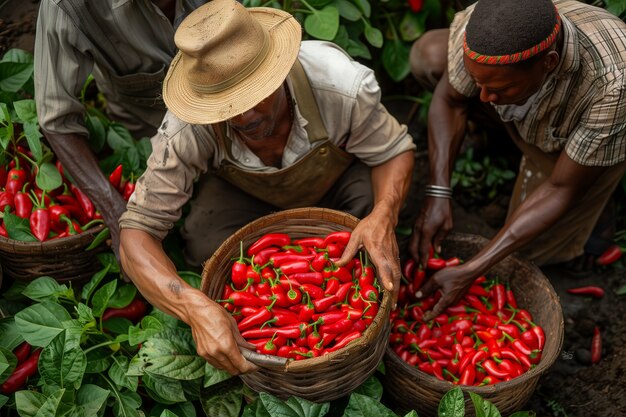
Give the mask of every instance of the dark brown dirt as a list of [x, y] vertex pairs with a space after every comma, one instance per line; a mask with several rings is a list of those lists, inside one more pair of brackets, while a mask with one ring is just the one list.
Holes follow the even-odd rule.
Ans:
[[[543, 269], [560, 296], [565, 319], [565, 337], [560, 357], [549, 371], [542, 377], [534, 394], [524, 409], [533, 411], [540, 417], [588, 417], [592, 416], [607, 417], [626, 416], [626, 299], [615, 294], [616, 290], [626, 284], [626, 271], [622, 268], [611, 268], [596, 271], [592, 276], [584, 279], [573, 279], [555, 267]], [[10, 48], [20, 48], [32, 51], [38, 1], [34, 0], [0, 2], [0, 56]], [[407, 123], [418, 145], [418, 154], [412, 189], [405, 209], [401, 217], [401, 224], [410, 226], [416, 215], [423, 197], [422, 189], [427, 180], [427, 158], [423, 127], [416, 122], [407, 120], [411, 105], [407, 102], [390, 102], [386, 105], [401, 122]], [[455, 231], [492, 237], [502, 223], [506, 212], [507, 196], [503, 195], [494, 202], [466, 207], [455, 204]], [[594, 325], [600, 326], [603, 338], [603, 359], [595, 366], [589, 363], [589, 349]], [[600, 300], [571, 295], [566, 292], [567, 288], [589, 284], [601, 286], [606, 290], [606, 296]], [[509, 149], [498, 149], [508, 158]], [[404, 91], [412, 91], [410, 80]]]

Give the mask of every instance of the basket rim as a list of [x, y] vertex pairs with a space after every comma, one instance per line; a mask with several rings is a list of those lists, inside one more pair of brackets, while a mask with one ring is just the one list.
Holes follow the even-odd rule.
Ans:
[[94, 235], [98, 233], [108, 226], [105, 224], [99, 224], [77, 234], [55, 239], [51, 239], [43, 241], [30, 242], [22, 241], [1, 236], [0, 237], [0, 248], [12, 248], [16, 246], [27, 248], [49, 248], [57, 246], [59, 241], [65, 244], [77, 242], [88, 241], [92, 239]]

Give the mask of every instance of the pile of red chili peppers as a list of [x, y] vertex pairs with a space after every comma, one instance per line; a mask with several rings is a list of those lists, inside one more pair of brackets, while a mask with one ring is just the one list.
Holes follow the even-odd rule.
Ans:
[[245, 256], [241, 245], [240, 256], [232, 263], [230, 280], [225, 285], [220, 303], [233, 315], [244, 338], [256, 346], [257, 352], [299, 360], [320, 356], [340, 349], [362, 336], [379, 311], [380, 288], [373, 267], [362, 253], [344, 266], [338, 266], [334, 263], [340, 258], [350, 237], [350, 231], [332, 232], [324, 237], [309, 237], [293, 240], [288, 234], [274, 233], [264, 235], [248, 248]]
[[403, 264], [403, 280], [397, 309], [391, 313], [392, 326], [390, 344], [394, 352], [407, 363], [442, 380], [446, 380], [459, 385], [488, 385], [512, 379], [531, 369], [540, 361], [545, 342], [545, 335], [542, 327], [534, 323], [531, 314], [526, 310], [518, 307], [513, 291], [497, 280], [489, 280], [484, 276], [477, 278], [461, 301], [427, 323], [423, 321], [424, 312], [431, 309], [437, 302], [439, 294], [418, 301], [414, 295], [426, 278], [435, 271], [460, 262], [459, 258], [442, 259], [430, 258], [425, 269], [419, 268], [411, 258]]
[[[57, 161], [55, 165], [63, 181], [62, 186], [50, 191], [44, 191], [38, 187], [35, 180], [38, 168], [32, 159], [32, 153], [27, 149], [17, 145], [17, 156], [7, 165], [0, 166], [0, 210], [3, 214], [7, 211], [23, 219], [28, 219], [31, 233], [39, 241], [46, 241], [78, 234], [98, 223], [103, 222], [101, 215], [87, 195], [65, 177], [61, 163]], [[126, 180], [122, 179], [122, 167], [120, 164], [109, 177], [109, 181], [123, 196], [127, 200], [134, 190], [135, 185], [131, 178]], [[8, 238], [19, 239], [19, 233], [12, 233], [2, 218], [0, 222], [0, 235]]]

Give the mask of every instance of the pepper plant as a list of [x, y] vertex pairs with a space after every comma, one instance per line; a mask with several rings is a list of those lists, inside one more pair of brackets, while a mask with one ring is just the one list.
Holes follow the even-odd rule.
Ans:
[[355, 58], [362, 58], [369, 61], [376, 71], [380, 61], [384, 70], [393, 81], [401, 81], [410, 73], [409, 56], [411, 44], [424, 33], [429, 22], [435, 25], [444, 25], [448, 22], [440, 22], [442, 16], [451, 16], [451, 10], [442, 10], [441, 2], [437, 0], [393, 0], [383, 1], [353, 0], [284, 0], [280, 1], [244, 0], [243, 4], [248, 7], [268, 6], [284, 10], [292, 14], [302, 23], [305, 39], [316, 39], [334, 42]]

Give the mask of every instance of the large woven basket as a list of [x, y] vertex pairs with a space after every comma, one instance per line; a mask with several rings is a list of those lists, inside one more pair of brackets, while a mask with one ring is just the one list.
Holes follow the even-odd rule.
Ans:
[[[361, 338], [354, 340], [345, 347], [329, 354], [320, 357], [288, 362], [282, 367], [261, 367], [259, 371], [241, 376], [244, 383], [254, 390], [267, 392], [284, 399], [294, 395], [316, 402], [325, 402], [347, 395], [374, 373], [384, 354], [390, 330], [389, 316], [391, 305], [391, 295], [383, 290], [383, 297], [378, 314]], [[241, 241], [246, 248], [261, 236], [267, 233], [277, 232], [286, 233], [295, 238], [322, 236], [334, 231], [353, 230], [359, 220], [348, 214], [328, 209], [314, 208], [300, 208], [278, 212], [261, 218], [243, 227], [226, 240], [206, 263], [202, 275], [202, 291], [215, 300], [221, 295], [224, 285], [230, 275], [231, 259], [239, 254]]]
[[[558, 297], [550, 283], [538, 268], [529, 262], [514, 256], [509, 256], [490, 270], [487, 276], [497, 276], [503, 282], [509, 282], [516, 296], [519, 306], [531, 312], [535, 322], [543, 327], [546, 335], [546, 341], [541, 360], [535, 368], [510, 381], [482, 387], [462, 386], [465, 396], [466, 416], [475, 416], [475, 411], [470, 400], [468, 392], [473, 392], [494, 403], [503, 415], [508, 415], [524, 407], [532, 394], [540, 377], [556, 360], [562, 347], [564, 331], [563, 315]], [[399, 410], [406, 411], [415, 409], [420, 416], [437, 416], [438, 405], [443, 395], [456, 386], [447, 381], [442, 381], [409, 365], [398, 357], [391, 348], [387, 347], [385, 357], [386, 374], [383, 381], [385, 390]], [[476, 235], [452, 234], [444, 241], [442, 252], [445, 257], [456, 256], [468, 260], [486, 244], [487, 240]]]
[[0, 237], [0, 259], [5, 275], [16, 280], [31, 281], [41, 276], [49, 276], [60, 282], [74, 282], [79, 283], [90, 279], [94, 273], [102, 268], [96, 257], [97, 253], [101, 252], [105, 245], [90, 251], [84, 251], [93, 241], [96, 235], [104, 229], [105, 225], [99, 225], [76, 235], [42, 242], [26, 242]]

